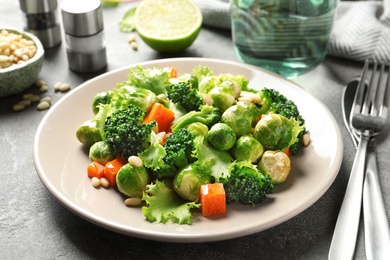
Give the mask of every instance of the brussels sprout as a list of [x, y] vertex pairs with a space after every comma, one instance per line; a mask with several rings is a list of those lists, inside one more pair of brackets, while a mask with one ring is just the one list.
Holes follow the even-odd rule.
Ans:
[[227, 80], [217, 87], [213, 88], [208, 94], [212, 100], [213, 102], [213, 106], [218, 107], [222, 113], [224, 111], [234, 104], [235, 100], [235, 93], [233, 89], [229, 88], [229, 86], [225, 86], [230, 83]]
[[148, 172], [144, 166], [136, 167], [129, 163], [128, 163], [121, 167], [121, 168], [118, 172], [116, 178], [116, 183], [119, 191], [126, 196], [142, 198], [143, 193], [146, 189], [146, 185], [150, 182], [150, 178]]
[[100, 128], [98, 126], [97, 121], [93, 120], [88, 120], [83, 123], [82, 125], [77, 128], [76, 132], [76, 136], [78, 140], [82, 143], [84, 147], [89, 148], [95, 143], [101, 141], [102, 141], [102, 137]]
[[103, 141], [98, 141], [91, 146], [89, 152], [89, 157], [91, 161], [95, 161], [103, 165], [112, 160], [115, 159], [115, 156], [110, 149], [107, 143]]
[[290, 146], [298, 140], [297, 137], [299, 132], [303, 130], [303, 126], [300, 126], [298, 121], [293, 118], [288, 119], [285, 117], [278, 114], [267, 114], [256, 124], [253, 135], [266, 149], [275, 150], [281, 150], [285, 148]]
[[214, 125], [213, 125], [209, 131], [207, 135], [207, 141], [211, 143], [214, 147], [220, 150], [228, 150], [233, 147], [236, 141], [236, 135], [233, 130], [233, 129], [228, 126], [227, 124], [223, 123], [218, 123]]
[[237, 104], [230, 107], [222, 114], [221, 118], [221, 122], [226, 124], [232, 128], [236, 135], [238, 137], [249, 134], [252, 127], [253, 116], [252, 115], [248, 105], [246, 102], [237, 102]]
[[284, 152], [276, 150], [276, 151], [267, 150], [263, 154], [259, 162], [258, 167], [259, 171], [266, 175], [270, 176], [272, 184], [278, 184], [284, 182], [288, 176], [291, 168], [290, 165], [291, 164], [290, 159]]
[[195, 201], [199, 199], [199, 190], [201, 185], [204, 184], [210, 183], [210, 176], [202, 171], [197, 164], [190, 164], [184, 168], [174, 177], [173, 184], [174, 189], [183, 199], [191, 201]]
[[248, 160], [252, 162], [252, 163], [256, 163], [260, 158], [264, 151], [263, 147], [253, 136], [249, 135], [244, 135], [239, 138], [232, 149], [232, 154], [234, 158], [235, 159], [241, 161]]
[[93, 119], [87, 120], [80, 126], [76, 129], [76, 136], [79, 141], [88, 149], [95, 143], [103, 140], [104, 134], [104, 130], [103, 130], [105, 119], [106, 121], [107, 116], [112, 110], [110, 105], [101, 105], [98, 112]]
[[199, 122], [195, 122], [195, 123], [190, 124], [187, 126], [187, 130], [192, 133], [195, 137], [198, 136], [206, 136], [209, 130], [207, 126], [204, 124]]
[[94, 114], [97, 114], [99, 110], [99, 106], [102, 104], [109, 104], [111, 100], [111, 96], [112, 92], [110, 91], [104, 91], [106, 92], [101, 92], [95, 95], [95, 96], [92, 102], [92, 109]]

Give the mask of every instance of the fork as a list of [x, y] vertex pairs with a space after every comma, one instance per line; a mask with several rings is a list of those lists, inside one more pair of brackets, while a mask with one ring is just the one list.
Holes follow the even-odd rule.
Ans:
[[362, 79], [359, 83], [354, 100], [350, 121], [353, 128], [359, 137], [359, 143], [357, 152], [354, 161], [346, 191], [336, 224], [331, 244], [328, 259], [352, 259], [354, 254], [361, 210], [363, 185], [365, 166], [365, 161], [367, 149], [370, 138], [379, 134], [382, 130], [386, 122], [389, 104], [389, 100], [385, 94], [390, 84], [383, 84], [382, 76], [385, 68], [385, 64], [381, 64], [379, 73], [377, 69], [378, 62], [373, 61], [373, 71], [367, 89], [365, 89], [365, 79], [369, 73], [370, 61], [366, 59], [362, 73]]

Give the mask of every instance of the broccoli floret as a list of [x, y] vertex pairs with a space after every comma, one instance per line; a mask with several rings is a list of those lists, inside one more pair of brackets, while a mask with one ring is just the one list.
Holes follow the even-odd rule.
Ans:
[[[261, 110], [265, 113], [276, 113], [281, 115], [289, 119], [293, 118], [298, 121], [300, 126], [305, 126], [305, 121], [299, 112], [298, 108], [294, 102], [278, 92], [277, 90], [267, 88], [263, 88], [260, 93], [261, 99], [260, 103], [262, 104]], [[290, 148], [291, 154], [296, 155], [299, 151], [303, 144], [303, 136], [305, 132], [305, 128], [297, 135], [298, 141], [293, 144]]]
[[155, 120], [148, 124], [143, 124], [142, 122], [145, 112], [142, 111], [140, 107], [130, 104], [128, 108], [115, 110], [106, 120], [104, 126], [104, 130], [106, 141], [113, 153], [127, 159], [130, 155], [136, 155], [146, 148], [148, 145], [152, 129], [156, 124]]
[[146, 150], [139, 154], [139, 155], [144, 162], [145, 167], [151, 170], [151, 173], [155, 179], [159, 179], [165, 177], [174, 177], [177, 172], [183, 167], [193, 162], [196, 158], [192, 156], [195, 151], [194, 135], [186, 129], [182, 128], [168, 136], [164, 145], [161, 145], [155, 141]]
[[168, 97], [173, 103], [181, 105], [185, 111], [189, 112], [195, 110], [199, 110], [199, 108], [203, 103], [203, 98], [196, 88], [195, 89], [189, 80], [187, 81], [181, 81], [177, 83], [169, 85], [167, 89], [167, 93]]
[[207, 105], [201, 105], [199, 111], [192, 111], [184, 115], [176, 120], [173, 124], [171, 128], [173, 132], [178, 131], [177, 130], [186, 126], [192, 123], [199, 122], [204, 124], [210, 127], [219, 121], [221, 116], [218, 108], [213, 106]]
[[228, 178], [221, 179], [221, 183], [223, 183], [226, 195], [226, 199], [228, 203], [233, 203], [250, 204], [254, 205], [259, 203], [263, 201], [267, 195], [273, 193], [274, 186], [271, 182], [271, 178], [269, 176], [261, 174], [250, 161], [241, 161], [232, 163], [229, 174]]
[[195, 138], [193, 134], [186, 129], [182, 128], [167, 137], [164, 146], [166, 155], [162, 160], [167, 164], [174, 165], [180, 168], [185, 166], [194, 161], [192, 154], [195, 150], [195, 146], [194, 141]]

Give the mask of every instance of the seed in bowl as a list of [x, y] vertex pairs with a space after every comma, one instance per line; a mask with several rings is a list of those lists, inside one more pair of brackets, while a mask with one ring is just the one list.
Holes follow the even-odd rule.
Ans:
[[0, 33], [0, 69], [9, 67], [15, 64], [19, 64], [25, 62], [30, 59], [36, 54], [37, 50], [35, 43], [31, 40], [24, 38], [23, 35], [11, 32], [3, 29]]

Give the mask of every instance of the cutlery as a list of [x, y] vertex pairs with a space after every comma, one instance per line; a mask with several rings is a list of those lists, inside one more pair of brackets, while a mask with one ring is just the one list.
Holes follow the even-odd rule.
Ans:
[[[375, 139], [371, 138], [368, 146], [367, 157], [366, 170], [363, 188], [363, 213], [364, 217], [365, 239], [366, 257], [368, 260], [373, 259], [390, 259], [390, 231], [379, 182], [377, 171], [375, 144]], [[348, 83], [343, 93], [342, 100], [343, 117], [345, 125], [350, 134], [356, 148], [358, 145], [357, 137], [351, 129], [349, 119], [353, 101], [359, 81], [359, 79], [354, 79]]]
[[386, 88], [389, 84], [383, 84], [382, 80], [378, 80], [378, 74], [381, 79], [383, 74], [385, 65], [381, 64], [379, 73], [377, 70], [377, 62], [373, 62], [373, 69], [371, 75], [371, 79], [366, 90], [364, 81], [369, 75], [370, 62], [366, 61], [363, 68], [362, 75], [362, 80], [359, 81], [352, 108], [352, 112], [350, 118], [352, 129], [359, 135], [359, 143], [346, 191], [343, 201], [336, 224], [329, 252], [329, 259], [352, 259], [355, 250], [355, 246], [361, 210], [363, 183], [365, 167], [365, 161], [367, 149], [370, 138], [380, 133], [386, 123], [388, 106], [388, 99], [386, 99], [386, 105], [383, 104], [383, 99]]

